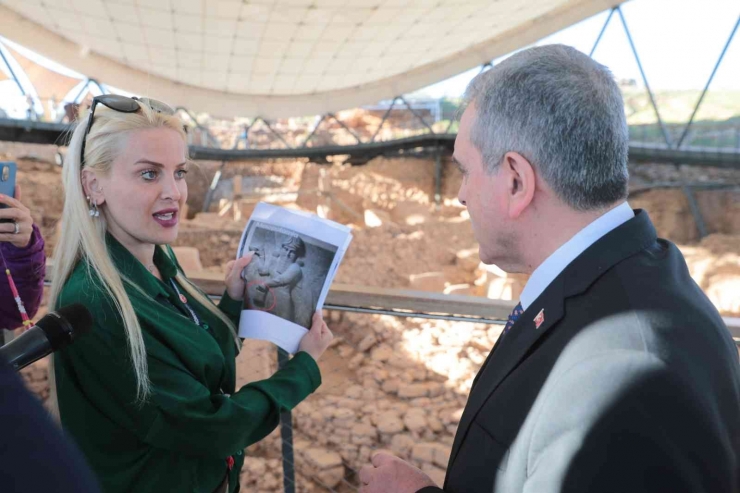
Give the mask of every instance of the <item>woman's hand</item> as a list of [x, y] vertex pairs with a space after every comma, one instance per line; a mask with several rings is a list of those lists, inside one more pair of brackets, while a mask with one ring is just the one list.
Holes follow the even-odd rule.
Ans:
[[311, 330], [302, 337], [299, 347], [299, 351], [306, 351], [316, 362], [328, 347], [333, 338], [333, 334], [323, 320], [321, 311], [317, 311], [313, 317]]
[[19, 248], [24, 248], [29, 245], [33, 229], [33, 220], [29, 209], [20, 202], [21, 196], [20, 186], [16, 184], [15, 193], [15, 198], [0, 194], [0, 202], [9, 207], [0, 209], [0, 219], [9, 219], [13, 222], [4, 222], [0, 223], [0, 242], [8, 242]]
[[241, 274], [242, 274], [243, 269], [251, 262], [254, 252], [248, 252], [244, 257], [231, 261], [225, 265], [225, 269], [226, 273], [225, 280], [226, 289], [228, 296], [234, 300], [238, 301], [244, 299], [245, 286], [245, 282]]

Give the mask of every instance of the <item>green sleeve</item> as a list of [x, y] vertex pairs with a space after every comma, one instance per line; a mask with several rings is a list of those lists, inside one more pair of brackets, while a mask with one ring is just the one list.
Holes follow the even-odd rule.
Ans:
[[[229, 396], [207, 387], [193, 376], [167, 345], [159, 341], [147, 327], [143, 328], [151, 390], [150, 396], [142, 403], [136, 401], [136, 382], [122, 320], [107, 297], [80, 290], [65, 297], [63, 304], [79, 302], [91, 309], [95, 323], [92, 332], [59, 353], [60, 378], [75, 382], [85, 393], [84, 400], [142, 441], [155, 447], [189, 454], [224, 457], [232, 455], [268, 435], [278, 425], [280, 412], [292, 409], [321, 385], [321, 378], [317, 364], [308, 353], [299, 353], [269, 379], [248, 384]], [[73, 398], [66, 400], [63, 381], [59, 395], [63, 423], [65, 412], [79, 412]]]
[[218, 304], [218, 308], [238, 327], [243, 304], [243, 300], [233, 300], [225, 290]]
[[278, 426], [280, 412], [292, 409], [320, 385], [321, 379], [318, 367], [312, 357], [301, 351], [269, 379], [246, 384], [233, 395], [213, 394], [197, 382], [183, 375], [171, 376], [172, 384], [168, 390], [160, 387], [155, 396], [158, 408], [157, 419], [149, 429], [145, 441], [169, 450], [176, 450], [199, 454], [232, 455], [265, 437]]

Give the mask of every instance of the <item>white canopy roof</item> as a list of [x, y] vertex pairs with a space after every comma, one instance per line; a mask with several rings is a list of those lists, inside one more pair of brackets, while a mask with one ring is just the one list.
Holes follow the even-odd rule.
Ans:
[[376, 102], [432, 84], [512, 51], [617, 4], [620, 0], [145, 0], [0, 0], [0, 34], [89, 77], [131, 92], [164, 100], [173, 105], [224, 116], [262, 116], [268, 118], [319, 114]]

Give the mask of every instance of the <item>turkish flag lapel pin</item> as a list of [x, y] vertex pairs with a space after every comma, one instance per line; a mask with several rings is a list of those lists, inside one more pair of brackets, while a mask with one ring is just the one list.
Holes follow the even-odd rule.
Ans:
[[534, 319], [535, 327], [537, 330], [544, 323], [545, 319], [544, 309], [541, 309]]

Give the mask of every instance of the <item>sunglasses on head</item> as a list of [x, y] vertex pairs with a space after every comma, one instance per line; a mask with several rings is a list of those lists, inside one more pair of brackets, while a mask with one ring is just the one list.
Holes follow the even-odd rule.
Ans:
[[98, 96], [93, 98], [87, 125], [82, 141], [80, 157], [80, 167], [84, 167], [84, 155], [86, 143], [86, 139], [92, 126], [95, 109], [97, 104], [101, 104], [115, 111], [126, 113], [136, 113], [140, 108], [140, 103], [149, 107], [158, 113], [173, 115], [175, 114], [175, 110], [165, 103], [153, 99], [132, 97], [111, 94]]

